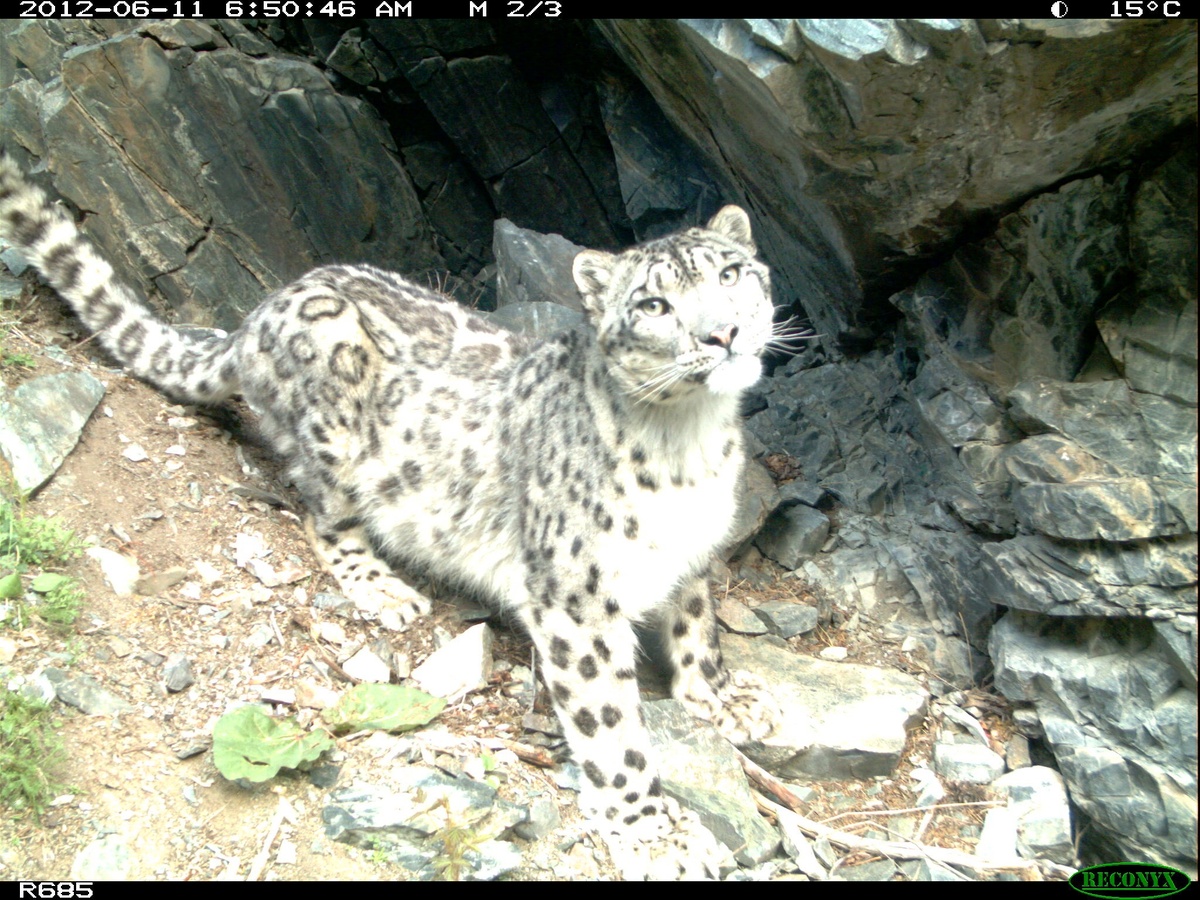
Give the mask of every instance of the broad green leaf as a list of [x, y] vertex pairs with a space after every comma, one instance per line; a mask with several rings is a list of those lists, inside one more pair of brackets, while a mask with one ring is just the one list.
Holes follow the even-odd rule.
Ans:
[[244, 706], [227, 713], [218, 720], [213, 731], [213, 760], [221, 774], [231, 780], [244, 778], [252, 782], [263, 782], [274, 776], [282, 767], [295, 768], [303, 763], [315, 760], [325, 751], [335, 746], [332, 737], [322, 729], [306, 731], [293, 719], [274, 719], [257, 706]]
[[425, 725], [438, 715], [445, 706], [446, 701], [410, 687], [384, 684], [364, 683], [355, 686], [344, 694], [336, 705], [323, 711], [322, 716], [335, 732], [366, 729], [377, 729], [393, 732], [407, 731]]
[[51, 573], [42, 573], [34, 578], [29, 587], [34, 591], [40, 593], [49, 593], [69, 580], [69, 576]]
[[19, 573], [13, 572], [0, 578], [0, 599], [7, 599], [19, 597], [21, 594], [21, 582]]

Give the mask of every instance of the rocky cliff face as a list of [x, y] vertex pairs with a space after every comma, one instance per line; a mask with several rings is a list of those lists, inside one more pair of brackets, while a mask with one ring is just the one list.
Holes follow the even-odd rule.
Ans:
[[64, 22], [0, 24], [0, 113], [7, 146], [89, 217], [90, 233], [130, 276], [152, 284], [181, 320], [231, 327], [269, 289], [324, 261], [363, 261], [435, 277], [486, 308], [543, 291], [506, 268], [524, 255], [550, 264], [566, 241], [540, 243], [520, 229], [559, 234], [578, 244], [607, 247], [700, 220], [728, 201], [751, 209], [763, 254], [776, 270], [777, 301], [813, 323], [821, 338], [778, 366], [747, 410], [758, 453], [785, 482], [752, 479], [760, 550], [827, 591], [841, 620], [871, 619], [927, 656], [947, 688], [970, 685], [990, 653], [997, 688], [1036, 715], [1021, 720], [1049, 748], [1094, 836], [1119, 856], [1196, 867], [1196, 284], [1196, 25], [1189, 21], [1067, 22], [692, 20], [509, 25], [469, 21], [340, 24]]

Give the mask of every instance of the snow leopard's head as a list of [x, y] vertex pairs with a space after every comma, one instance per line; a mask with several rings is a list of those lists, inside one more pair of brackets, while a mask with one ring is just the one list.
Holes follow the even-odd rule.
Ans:
[[626, 393], [641, 403], [671, 403], [702, 390], [719, 395], [736, 394], [752, 386], [762, 374], [760, 356], [771, 341], [773, 312], [768, 267], [757, 259], [748, 214], [738, 206], [725, 206], [702, 228], [694, 228], [615, 254], [586, 250], [576, 256], [572, 273], [611, 375]]

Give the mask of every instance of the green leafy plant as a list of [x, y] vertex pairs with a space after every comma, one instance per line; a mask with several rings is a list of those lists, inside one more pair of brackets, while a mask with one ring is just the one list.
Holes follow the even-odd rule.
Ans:
[[335, 746], [332, 737], [323, 728], [307, 731], [292, 718], [280, 719], [273, 718], [257, 706], [247, 705], [225, 714], [215, 724], [213, 734], [213, 758], [216, 766], [223, 776], [231, 780], [245, 779], [255, 783], [264, 782], [275, 776], [282, 767], [295, 768], [315, 760], [324, 752]]
[[[13, 601], [9, 607], [11, 623], [20, 630], [29, 624], [31, 609], [23, 602], [24, 594], [22, 575], [32, 566], [42, 568], [63, 563], [78, 556], [82, 550], [82, 544], [70, 530], [54, 519], [29, 514], [11, 500], [0, 497], [0, 601]], [[49, 624], [66, 629], [77, 619], [83, 596], [75, 580], [66, 575], [44, 571], [31, 579], [28, 588], [41, 596], [41, 600], [32, 610]]]
[[47, 705], [24, 697], [20, 694], [0, 688], [0, 803], [15, 809], [30, 809], [39, 818], [51, 799], [63, 788], [53, 781], [48, 772], [64, 758], [61, 744], [55, 732], [52, 717]]
[[82, 551], [82, 543], [71, 530], [55, 519], [28, 514], [9, 499], [0, 497], [0, 570], [18, 570], [29, 565], [40, 566], [59, 564], [79, 556]]
[[19, 368], [32, 369], [35, 365], [35, 359], [32, 354], [21, 352], [15, 352], [0, 348], [0, 367], [9, 368]]
[[454, 821], [448, 798], [442, 797], [441, 804], [446, 811], [447, 825], [433, 836], [442, 843], [443, 851], [430, 862], [436, 872], [435, 879], [447, 881], [460, 881], [464, 872], [469, 871], [472, 867], [466, 856], [468, 852], [478, 852], [478, 846], [487, 839], [475, 831], [471, 824], [458, 824]]
[[445, 708], [446, 701], [410, 687], [386, 684], [364, 683], [355, 686], [344, 694], [336, 705], [325, 710], [321, 715], [336, 734], [354, 730], [374, 729], [392, 732], [402, 732], [422, 726], [433, 720]]
[[354, 730], [375, 729], [395, 732], [409, 730], [428, 723], [445, 707], [445, 701], [412, 688], [380, 684], [360, 684], [345, 693], [336, 705], [324, 711], [323, 716], [328, 727], [306, 730], [292, 718], [273, 718], [258, 706], [248, 705], [225, 714], [216, 723], [213, 733], [213, 758], [218, 770], [228, 779], [262, 782], [274, 777], [281, 768], [295, 768], [314, 761], [324, 752], [335, 746], [332, 734]]

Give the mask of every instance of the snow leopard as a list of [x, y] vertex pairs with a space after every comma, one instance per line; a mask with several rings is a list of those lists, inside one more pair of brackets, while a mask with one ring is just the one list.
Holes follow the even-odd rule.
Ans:
[[0, 157], [0, 234], [19, 248], [117, 362], [176, 401], [208, 407], [240, 393], [302, 495], [314, 553], [358, 609], [397, 631], [430, 610], [430, 601], [393, 570], [419, 571], [489, 596], [529, 631], [550, 696], [586, 784], [582, 800], [626, 873], [673, 877], [714, 876], [725, 852], [693, 815], [665, 795], [638, 703], [635, 626], [656, 622], [671, 672], [671, 694], [736, 743], [764, 738], [780, 714], [759, 683], [724, 666], [707, 575], [715, 553], [730, 536], [744, 456], [738, 399], [761, 378], [764, 352], [785, 338], [773, 319], [769, 268], [759, 260], [747, 212], [727, 205], [703, 225], [617, 252], [582, 250], [571, 267], [586, 325], [539, 342], [527, 341], [435, 291], [370, 265], [325, 265], [274, 291], [227, 337], [172, 328], [104, 260], [64, 208], [26, 178], [10, 157]]

